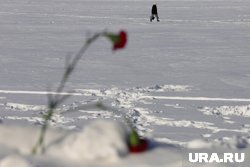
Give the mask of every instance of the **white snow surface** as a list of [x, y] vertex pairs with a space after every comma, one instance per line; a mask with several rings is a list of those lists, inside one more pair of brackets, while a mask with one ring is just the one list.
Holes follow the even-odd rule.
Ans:
[[18, 155], [11, 155], [9, 156], [8, 156], [1, 160], [0, 165], [2, 167], [10, 167], [17, 166], [17, 163], [19, 167], [31, 167], [30, 163], [22, 157]]
[[[0, 0], [0, 136], [0, 167], [12, 167], [19, 163], [19, 167], [114, 166], [156, 167], [161, 166], [182, 166], [183, 155], [182, 150], [202, 149], [228, 151], [243, 151], [249, 154], [250, 111], [250, 56], [250, 1], [246, 0], [157, 0], [160, 22], [149, 22], [151, 6], [154, 1], [146, 0]], [[96, 32], [107, 30], [113, 32], [117, 32], [122, 29], [128, 32], [128, 43], [125, 49], [113, 53], [111, 43], [102, 37], [89, 48], [77, 67], [66, 86], [66, 90], [60, 95], [71, 95], [71, 98], [58, 108], [51, 121], [45, 144], [48, 148], [46, 154], [35, 156], [30, 155], [31, 149], [38, 137], [40, 128], [43, 123], [43, 115], [47, 109], [47, 94], [56, 95], [54, 91], [60, 80], [64, 69], [66, 55], [74, 55], [83, 44], [87, 37]], [[123, 117], [128, 117], [135, 125], [140, 135], [147, 137], [152, 145], [150, 151], [139, 155], [128, 154], [124, 139], [127, 133], [121, 124], [125, 125]], [[104, 126], [94, 122], [98, 119], [105, 120]], [[96, 106], [100, 103], [104, 104], [108, 110], [101, 109]], [[229, 166], [224, 164], [215, 164], [211, 166]]]
[[127, 156], [128, 152], [127, 143], [128, 133], [126, 128], [123, 124], [119, 124], [115, 122], [107, 121], [98, 121], [88, 126], [82, 131], [71, 135], [62, 140], [60, 143], [52, 145], [48, 150], [47, 153], [49, 156], [53, 156], [62, 158], [66, 156], [68, 160], [74, 161], [83, 162], [87, 160], [92, 161], [96, 161], [100, 160], [105, 161], [115, 161], [121, 157]]
[[225, 116], [228, 115], [234, 115], [238, 116], [249, 117], [250, 115], [250, 105], [244, 105], [240, 106], [223, 106], [212, 108], [208, 107], [204, 107], [199, 110], [205, 113], [205, 114], [212, 115], [214, 114], [219, 115]]

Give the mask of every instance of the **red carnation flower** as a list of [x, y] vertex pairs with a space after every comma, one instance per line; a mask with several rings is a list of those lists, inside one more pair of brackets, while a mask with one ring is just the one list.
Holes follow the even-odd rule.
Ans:
[[127, 35], [125, 31], [121, 31], [119, 34], [119, 40], [118, 41], [114, 43], [113, 48], [113, 50], [124, 48], [126, 44], [127, 40]]
[[139, 153], [147, 151], [149, 148], [149, 143], [147, 139], [139, 139], [139, 144], [137, 145], [130, 145], [129, 148], [130, 153]]
[[149, 144], [148, 140], [144, 138], [140, 138], [136, 130], [134, 129], [133, 128], [129, 136], [129, 151], [132, 153], [140, 153], [148, 150], [149, 146]]
[[119, 34], [107, 33], [104, 35], [109, 39], [110, 39], [113, 44], [113, 50], [121, 49], [125, 47], [127, 42], [127, 33], [124, 31], [120, 31]]

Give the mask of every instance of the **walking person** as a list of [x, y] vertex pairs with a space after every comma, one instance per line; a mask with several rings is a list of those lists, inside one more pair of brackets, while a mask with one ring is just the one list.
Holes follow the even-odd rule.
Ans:
[[155, 16], [158, 22], [160, 21], [159, 18], [157, 8], [157, 6], [155, 2], [152, 7], [150, 19], [151, 23], [153, 19], [154, 21]]

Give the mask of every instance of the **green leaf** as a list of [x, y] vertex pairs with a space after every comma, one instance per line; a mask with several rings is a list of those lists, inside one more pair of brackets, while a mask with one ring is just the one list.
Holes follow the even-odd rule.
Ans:
[[139, 136], [135, 129], [132, 129], [132, 130], [129, 137], [129, 144], [132, 146], [138, 146], [140, 144], [139, 137]]
[[119, 42], [120, 40], [120, 36], [116, 34], [108, 33], [106, 33], [105, 36], [114, 44]]

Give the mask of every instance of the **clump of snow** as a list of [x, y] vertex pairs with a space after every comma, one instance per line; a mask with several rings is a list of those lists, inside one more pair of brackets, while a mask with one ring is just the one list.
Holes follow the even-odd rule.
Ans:
[[169, 92], [169, 91], [173, 92], [173, 91], [177, 92], [181, 92], [188, 91], [190, 90], [190, 86], [186, 85], [156, 85], [152, 87], [148, 87], [149, 92], [150, 91], [161, 92]]
[[196, 139], [186, 143], [185, 147], [189, 149], [210, 149], [214, 147], [223, 147], [229, 149], [236, 149], [236, 150], [248, 148], [250, 141], [250, 137], [240, 136], [234, 136], [232, 137], [225, 137], [213, 140], [214, 141], [210, 141], [210, 142], [203, 139]]
[[227, 147], [225, 148], [236, 149], [244, 149], [248, 147], [250, 142], [250, 138], [249, 137], [241, 136], [235, 136], [231, 138], [225, 137], [215, 140], [215, 145], [222, 146]]
[[25, 117], [21, 116], [5, 116], [4, 119], [7, 120], [24, 120], [30, 122], [34, 124], [43, 124], [43, 120], [44, 122], [43, 118], [39, 117], [33, 117], [23, 116]]
[[186, 143], [185, 147], [189, 149], [210, 149], [216, 147], [223, 147], [227, 149], [234, 149], [236, 150], [249, 148], [250, 138], [250, 137], [242, 136], [235, 136], [231, 137], [224, 137], [216, 139], [212, 141], [207, 141], [203, 139], [196, 139]]
[[133, 89], [141, 92], [185, 92], [190, 90], [191, 89], [189, 85], [171, 85], [165, 84], [161, 85], [157, 84], [156, 85], [147, 87], [137, 87]]
[[6, 103], [5, 105], [6, 109], [9, 109], [17, 111], [39, 111], [46, 110], [47, 107], [44, 105], [30, 105], [26, 104], [12, 103]]
[[[49, 124], [55, 127], [58, 127], [67, 128], [67, 126], [61, 126], [63, 125], [74, 121], [74, 119], [72, 118], [67, 118], [63, 116], [58, 114], [54, 114], [49, 122]], [[22, 120], [27, 121], [34, 124], [40, 124], [40, 125], [44, 124], [44, 119], [42, 117], [38, 117], [34, 116], [35, 117], [23, 116], [4, 116], [6, 117], [2, 117], [6, 120]]]
[[187, 145], [188, 142], [177, 141], [169, 138], [154, 138], [154, 140], [160, 143], [165, 143], [166, 144], [175, 146], [180, 147], [178, 146], [183, 146], [183, 147]]
[[31, 167], [30, 163], [25, 159], [18, 155], [11, 155], [9, 156], [8, 156], [4, 158], [1, 160], [0, 161], [0, 167], [16, 167], [14, 166], [23, 167]]
[[128, 134], [126, 127], [122, 124], [116, 122], [110, 121], [96, 121], [88, 126], [82, 131], [70, 135], [65, 138], [60, 142], [50, 147], [47, 152], [48, 155], [56, 157], [66, 157], [70, 160], [75, 161], [82, 161], [91, 160], [89, 161], [101, 160], [109, 162], [111, 161], [115, 161], [128, 154], [127, 142], [127, 138]]
[[121, 107], [128, 108], [133, 107], [133, 104], [134, 102], [139, 100], [144, 94], [138, 91], [132, 90], [134, 89], [129, 89], [123, 90], [119, 88], [115, 87], [113, 87], [113, 88], [101, 90], [89, 89], [78, 89], [74, 91], [82, 93], [85, 96], [97, 96], [106, 99], [112, 99]]
[[74, 91], [77, 93], [81, 93], [85, 95], [86, 96], [102, 96], [103, 94], [102, 90], [96, 89], [75, 89]]
[[239, 106], [228, 106], [212, 107], [203, 107], [198, 110], [202, 111], [204, 114], [211, 115], [221, 115], [223, 116], [228, 115], [232, 115], [241, 116], [250, 117], [250, 105], [241, 105]]
[[212, 147], [212, 143], [206, 141], [201, 139], [197, 139], [193, 140], [187, 143], [186, 147], [190, 149], [196, 149], [207, 148], [211, 148]]
[[133, 103], [142, 100], [142, 97], [145, 97], [146, 93], [151, 92], [185, 92], [190, 90], [190, 86], [186, 85], [160, 85], [156, 84], [156, 85], [148, 87], [137, 87], [133, 88], [121, 89], [117, 87], [113, 87], [109, 89], [100, 90], [96, 89], [75, 89], [75, 92], [80, 93], [81, 93], [85, 96], [96, 96], [101, 97], [105, 99], [109, 98], [114, 99], [120, 107], [126, 108], [130, 108], [134, 106]]

